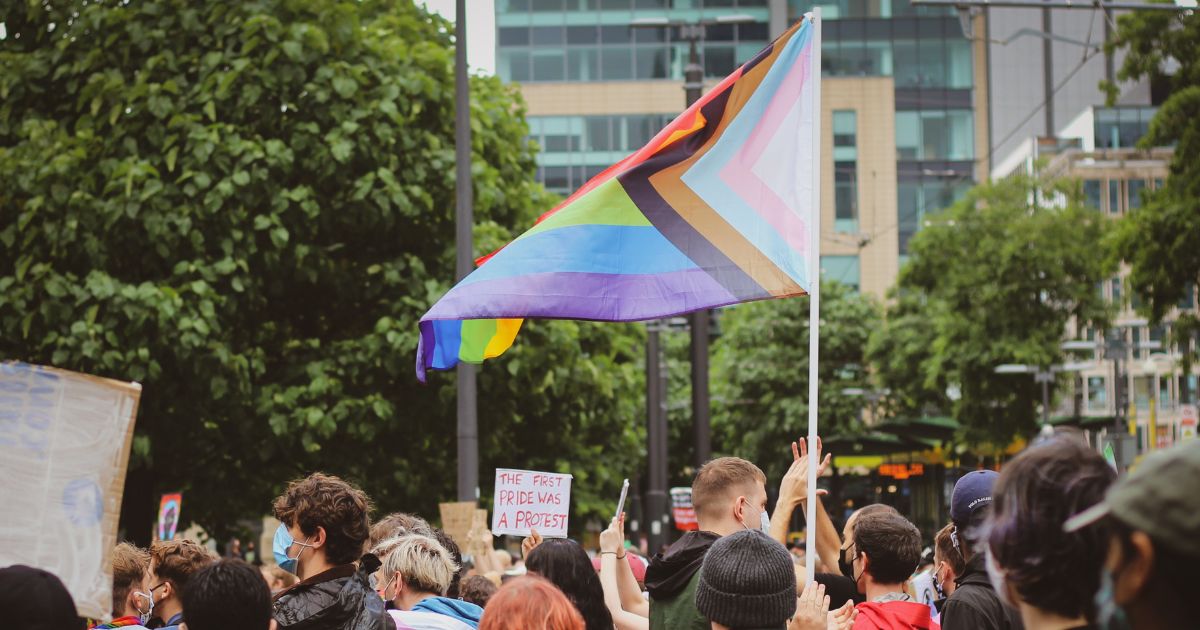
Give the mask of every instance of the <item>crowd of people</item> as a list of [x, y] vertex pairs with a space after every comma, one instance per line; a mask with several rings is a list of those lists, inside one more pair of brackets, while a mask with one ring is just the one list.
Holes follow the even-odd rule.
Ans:
[[[806, 508], [808, 449], [803, 440], [792, 445], [792, 465], [781, 481], [773, 516], [768, 514], [767, 478], [754, 463], [730, 456], [712, 460], [697, 471], [691, 491], [699, 529], [687, 533], [646, 563], [629, 548], [622, 515], [612, 520], [592, 554], [572, 539], [543, 539], [532, 531], [519, 556], [493, 547], [493, 536], [480, 524], [459, 542], [418, 516], [396, 512], [371, 523], [369, 498], [349, 482], [320, 473], [292, 482], [272, 506], [280, 524], [273, 539], [274, 564], [257, 567], [235, 554], [220, 558], [194, 540], [155, 541], [147, 550], [122, 542], [112, 551], [112, 620], [81, 620], [61, 580], [44, 570], [21, 566], [0, 569], [0, 595], [11, 627], [34, 630], [153, 628], [196, 630], [586, 630], [732, 629], [841, 630], [960, 630], [1175, 629], [1200, 627], [1187, 610], [1190, 568], [1200, 561], [1200, 440], [1153, 453], [1123, 478], [1080, 435], [1060, 434], [1036, 442], [997, 471], [975, 470], [958, 479], [951, 495], [950, 522], [934, 534], [931, 553], [923, 552], [921, 531], [891, 506], [869, 505], [852, 514], [839, 534], [819, 500], [811, 521], [817, 556], [801, 558], [787, 550], [786, 537], [794, 510]], [[813, 562], [817, 578], [807, 582], [806, 562]]]

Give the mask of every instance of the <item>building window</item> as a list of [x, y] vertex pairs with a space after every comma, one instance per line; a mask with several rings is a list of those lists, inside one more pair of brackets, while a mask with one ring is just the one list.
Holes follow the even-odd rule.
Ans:
[[1083, 180], [1083, 187], [1084, 202], [1086, 206], [1097, 210], [1101, 209], [1101, 181], [1097, 180]]
[[1119, 214], [1120, 210], [1120, 180], [1110, 179], [1108, 182], [1108, 212], [1111, 214]]
[[1110, 280], [1111, 291], [1110, 295], [1112, 303], [1118, 306], [1118, 307], [1122, 305], [1122, 279], [1118, 277]]
[[1178, 307], [1182, 310], [1189, 310], [1193, 309], [1195, 305], [1196, 287], [1195, 285], [1189, 285], [1186, 289], [1183, 296], [1178, 303]]
[[1131, 210], [1142, 207], [1143, 197], [1146, 188], [1146, 182], [1143, 180], [1129, 180], [1127, 184], [1128, 188], [1128, 208]]
[[1132, 148], [1136, 146], [1137, 142], [1148, 133], [1150, 122], [1158, 110], [1154, 107], [1129, 106], [1125, 107], [1108, 107], [1095, 109], [1094, 135], [1096, 149]]
[[1103, 412], [1107, 410], [1108, 393], [1107, 390], [1107, 379], [1103, 376], [1092, 376], [1087, 379], [1087, 408], [1088, 412]]
[[1174, 403], [1171, 392], [1171, 388], [1173, 377], [1169, 374], [1159, 374], [1158, 402], [1157, 405], [1160, 410], [1167, 410], [1174, 408]]
[[836, 110], [832, 116], [835, 195], [835, 232], [853, 233], [859, 231], [858, 220], [857, 150], [856, 112], [852, 110]]
[[821, 256], [821, 276], [824, 281], [836, 281], [849, 286], [858, 291], [860, 286], [860, 264], [858, 255], [832, 255], [828, 256]]
[[[497, 0], [497, 74], [503, 81], [609, 81], [682, 79], [689, 52], [689, 42], [680, 38], [677, 29], [665, 27], [631, 28], [632, 10], [686, 10], [733, 9], [735, 13], [740, 3], [730, 1], [723, 5], [707, 0]], [[760, 51], [769, 41], [765, 7], [760, 0], [747, 0], [761, 21], [739, 24], [718, 23], [709, 25], [698, 50], [699, 61], [709, 78], [723, 78]]]
[[1138, 376], [1133, 378], [1134, 400], [1135, 406], [1140, 410], [1145, 410], [1149, 408], [1152, 388], [1152, 376]]
[[921, 228], [926, 216], [947, 208], [952, 205], [972, 187], [973, 182], [963, 179], [946, 177], [925, 179], [914, 181], [900, 180], [897, 187], [898, 202], [897, 209], [897, 223], [899, 252], [902, 262], [908, 251], [909, 241]]
[[896, 111], [896, 143], [898, 160], [925, 160], [970, 161], [974, 156], [973, 114], [971, 110], [921, 110], [923, 111]]

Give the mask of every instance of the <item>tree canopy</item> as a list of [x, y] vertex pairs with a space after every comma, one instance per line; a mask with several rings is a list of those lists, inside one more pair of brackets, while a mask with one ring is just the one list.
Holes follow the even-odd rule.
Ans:
[[1121, 80], [1149, 79], [1155, 84], [1168, 88], [1170, 93], [1151, 122], [1149, 133], [1141, 140], [1140, 147], [1175, 146], [1169, 176], [1162, 187], [1148, 196], [1142, 207], [1124, 217], [1115, 236], [1116, 253], [1129, 264], [1131, 289], [1142, 296], [1146, 311], [1154, 321], [1162, 320], [1181, 299], [1191, 294], [1200, 278], [1200, 60], [1195, 52], [1200, 49], [1200, 18], [1191, 11], [1133, 11], [1119, 18], [1117, 31], [1109, 48], [1125, 48], [1127, 54], [1118, 75]]
[[[1033, 430], [1040, 389], [1031, 375], [998, 375], [993, 370], [1001, 364], [1012, 363], [1048, 367], [1061, 360], [1060, 343], [1070, 320], [1104, 326], [1110, 310], [1097, 287], [1115, 268], [1103, 246], [1111, 220], [1081, 204], [1078, 181], [1047, 181], [1021, 176], [977, 186], [951, 208], [931, 218], [910, 243], [910, 259], [900, 272], [895, 303], [889, 308], [885, 325], [874, 331], [869, 352], [880, 384], [893, 392], [888, 401], [891, 413], [919, 413], [931, 407], [951, 412], [967, 430], [966, 440], [1006, 444], [1016, 435]], [[956, 389], [960, 395], [950, 396], [946, 391]]]
[[[779, 480], [792, 462], [786, 446], [808, 432], [808, 298], [747, 303], [721, 311], [721, 336], [714, 345], [713, 376], [713, 450], [717, 453], [741, 456], [760, 465], [771, 480]], [[820, 307], [819, 389], [820, 431], [823, 436], [861, 431], [860, 412], [866, 401], [842, 392], [847, 388], [864, 386], [867, 343], [872, 330], [880, 324], [880, 308], [870, 296], [857, 293], [845, 284], [822, 281]]]
[[[316, 469], [347, 476], [362, 485], [381, 507], [436, 514], [436, 502], [454, 498], [454, 378], [445, 374], [420, 387], [413, 374], [418, 318], [453, 280], [453, 44], [448, 23], [405, 0], [258, 0], [231, 2], [67, 1], [19, 3], [3, 16], [7, 32], [0, 46], [0, 249], [0, 356], [142, 382], [144, 389], [121, 522], [131, 537], [148, 531], [157, 492], [184, 491], [184, 517], [222, 535], [238, 519], [268, 513], [270, 499], [288, 479]], [[483, 367], [480, 374], [481, 481], [488, 498], [491, 466], [523, 463], [576, 473], [574, 525], [581, 525], [599, 496], [614, 496], [621, 482], [596, 471], [599, 452], [615, 471], [635, 465], [641, 415], [640, 333], [636, 327], [531, 321], [506, 359]], [[518, 93], [493, 78], [471, 77], [471, 102], [477, 253], [491, 251], [528, 225], [553, 201], [534, 180], [535, 159]]]

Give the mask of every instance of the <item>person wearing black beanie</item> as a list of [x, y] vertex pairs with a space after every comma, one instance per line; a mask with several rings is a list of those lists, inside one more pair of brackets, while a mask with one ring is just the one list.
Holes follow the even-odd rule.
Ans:
[[702, 563], [695, 599], [696, 608], [717, 627], [742, 630], [755, 629], [783, 629], [797, 609], [796, 575], [790, 555], [784, 546], [758, 530], [744, 530], [724, 537], [713, 543]]

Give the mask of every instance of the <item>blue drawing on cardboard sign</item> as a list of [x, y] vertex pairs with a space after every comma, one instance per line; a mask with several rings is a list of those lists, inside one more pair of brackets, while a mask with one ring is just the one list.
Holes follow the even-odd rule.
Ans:
[[63, 510], [68, 520], [79, 527], [88, 527], [96, 525], [103, 518], [104, 506], [103, 496], [96, 482], [88, 478], [80, 478], [71, 481], [64, 487], [62, 499]]

